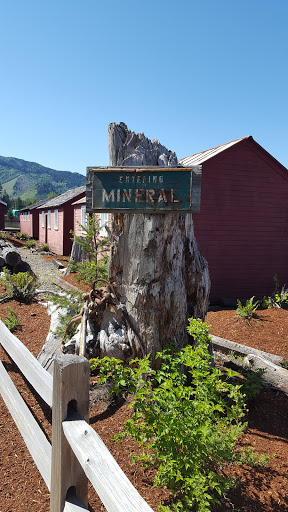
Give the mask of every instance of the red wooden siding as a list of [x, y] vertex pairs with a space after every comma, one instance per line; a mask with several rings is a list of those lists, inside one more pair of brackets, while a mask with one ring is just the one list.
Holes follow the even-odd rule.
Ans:
[[5, 226], [5, 207], [6, 205], [2, 202], [0, 202], [0, 230], [4, 230]]
[[252, 140], [244, 140], [202, 164], [202, 180], [201, 209], [199, 214], [193, 214], [196, 239], [208, 262], [211, 281], [211, 302], [226, 298], [243, 299], [255, 295], [259, 298], [271, 293], [274, 287], [273, 278], [277, 273], [280, 284], [288, 283], [288, 271], [287, 262], [288, 236], [287, 228], [288, 218], [288, 173], [284, 171], [282, 166]]

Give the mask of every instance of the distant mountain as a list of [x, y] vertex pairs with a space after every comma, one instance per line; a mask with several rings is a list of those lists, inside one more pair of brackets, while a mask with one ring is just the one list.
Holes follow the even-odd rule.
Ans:
[[70, 189], [80, 186], [85, 185], [86, 181], [85, 176], [75, 172], [63, 171], [59, 171], [45, 167], [39, 164], [12, 157], [6, 157], [0, 156], [0, 181], [4, 190], [9, 194], [10, 198], [19, 196], [23, 200], [34, 197], [38, 200], [46, 198], [47, 194], [54, 192], [58, 195]]

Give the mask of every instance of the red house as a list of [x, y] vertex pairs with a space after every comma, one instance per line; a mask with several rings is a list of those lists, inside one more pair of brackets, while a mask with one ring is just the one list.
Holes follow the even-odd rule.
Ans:
[[37, 208], [39, 216], [39, 243], [48, 243], [50, 250], [59, 255], [69, 255], [71, 251], [72, 245], [71, 235], [70, 231], [74, 229], [74, 210], [73, 203], [85, 196], [86, 186], [81, 186], [66, 192], [49, 200]]
[[201, 212], [193, 215], [196, 240], [208, 262], [211, 282], [210, 303], [230, 304], [238, 298], [242, 300], [255, 296], [259, 298], [272, 293], [274, 288], [273, 277], [277, 274], [280, 285], [288, 284], [288, 267], [287, 262], [288, 240], [288, 170], [273, 157], [250, 136], [248, 136], [179, 160], [182, 165], [202, 164]]
[[20, 232], [24, 233], [31, 237], [35, 239], [39, 239], [39, 212], [36, 208], [43, 204], [49, 200], [45, 199], [36, 203], [23, 208], [20, 211]]
[[[76, 236], [85, 236], [86, 233], [82, 226], [86, 226], [86, 196], [73, 203], [74, 209], [74, 232]], [[110, 213], [99, 213], [100, 227], [100, 236], [107, 236], [107, 231], [106, 233], [105, 225], [109, 223], [110, 217]]]

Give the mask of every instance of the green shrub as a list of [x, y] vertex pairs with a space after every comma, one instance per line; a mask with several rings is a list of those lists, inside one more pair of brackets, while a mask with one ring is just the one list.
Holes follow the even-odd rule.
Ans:
[[275, 275], [273, 279], [275, 284], [275, 288], [273, 294], [270, 296], [264, 296], [262, 300], [261, 306], [264, 308], [273, 308], [278, 307], [282, 308], [283, 306], [288, 304], [288, 290], [284, 284], [280, 290], [280, 287], [277, 275]]
[[0, 279], [1, 283], [5, 288], [9, 298], [28, 303], [33, 299], [35, 291], [37, 284], [35, 276], [27, 272], [15, 274], [10, 274], [7, 268], [3, 268], [3, 273]]
[[10, 233], [4, 231], [0, 231], [0, 239], [4, 240], [8, 240], [10, 237], [11, 236]]
[[5, 318], [4, 323], [8, 329], [12, 332], [16, 329], [19, 324], [19, 321], [15, 312], [8, 306], [8, 312]]
[[41, 243], [43, 244], [39, 244], [39, 250], [45, 252], [49, 252], [50, 250], [49, 244], [47, 243]]
[[[239, 385], [231, 383], [231, 379], [237, 374], [228, 369], [225, 377], [219, 370], [211, 366], [211, 356], [208, 349], [208, 325], [191, 318], [188, 330], [196, 342], [194, 347], [188, 346], [179, 351], [168, 349], [157, 355], [161, 361], [160, 369], [155, 371], [150, 368], [148, 356], [141, 360], [135, 359], [128, 365], [118, 360], [109, 358], [90, 360], [91, 369], [99, 369], [99, 384], [109, 380], [114, 384], [112, 390], [116, 393], [128, 392], [133, 393], [132, 403], [133, 411], [132, 417], [126, 422], [124, 432], [118, 435], [117, 440], [130, 434], [142, 448], [142, 455], [133, 457], [145, 465], [157, 467], [155, 485], [168, 487], [172, 492], [174, 499], [172, 510], [186, 512], [190, 510], [204, 512], [210, 511], [213, 504], [219, 502], [217, 498], [235, 484], [235, 480], [227, 478], [223, 469], [232, 463], [256, 465], [265, 463], [267, 459], [257, 455], [252, 450], [236, 449], [236, 441], [247, 425], [241, 421], [245, 413], [245, 401]], [[161, 506], [163, 512], [171, 509]]]
[[237, 306], [236, 312], [236, 316], [245, 318], [246, 321], [249, 326], [251, 326], [251, 322], [252, 318], [257, 318], [257, 317], [256, 313], [255, 313], [259, 306], [259, 301], [254, 302], [254, 300], [255, 296], [254, 296], [247, 300], [245, 305], [242, 305], [240, 300], [238, 298], [237, 302], [238, 308]]
[[54, 304], [59, 308], [64, 308], [67, 312], [64, 314], [59, 314], [58, 316], [59, 324], [55, 332], [56, 335], [60, 338], [71, 337], [75, 333], [77, 326], [76, 322], [67, 333], [65, 332], [68, 324], [73, 316], [78, 314], [83, 306], [82, 293], [80, 292], [74, 292], [70, 291], [69, 295], [65, 294], [60, 296], [48, 293], [46, 298]]
[[107, 267], [108, 259], [108, 255], [105, 255], [96, 265], [95, 261], [86, 261], [77, 264], [77, 270], [78, 274], [77, 279], [79, 282], [83, 282], [89, 285], [91, 285], [96, 278], [108, 279], [108, 271]]
[[34, 240], [28, 240], [25, 245], [28, 249], [31, 248], [35, 248], [36, 246], [36, 241]]
[[17, 239], [23, 240], [27, 240], [29, 237], [28, 235], [22, 232], [16, 232], [14, 236]]

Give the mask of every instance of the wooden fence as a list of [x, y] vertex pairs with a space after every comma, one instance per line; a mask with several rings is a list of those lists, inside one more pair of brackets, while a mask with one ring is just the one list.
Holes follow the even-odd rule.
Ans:
[[26, 379], [40, 396], [52, 409], [52, 447], [0, 361], [0, 392], [50, 492], [50, 512], [79, 512], [88, 509], [88, 478], [108, 512], [153, 512], [149, 505], [144, 501], [123, 472], [99, 436], [88, 424], [89, 408], [89, 380], [90, 368], [87, 359], [71, 355], [61, 356], [55, 360], [53, 378], [41, 365], [21, 342], [0, 322], [0, 343], [10, 357], [16, 364]]

